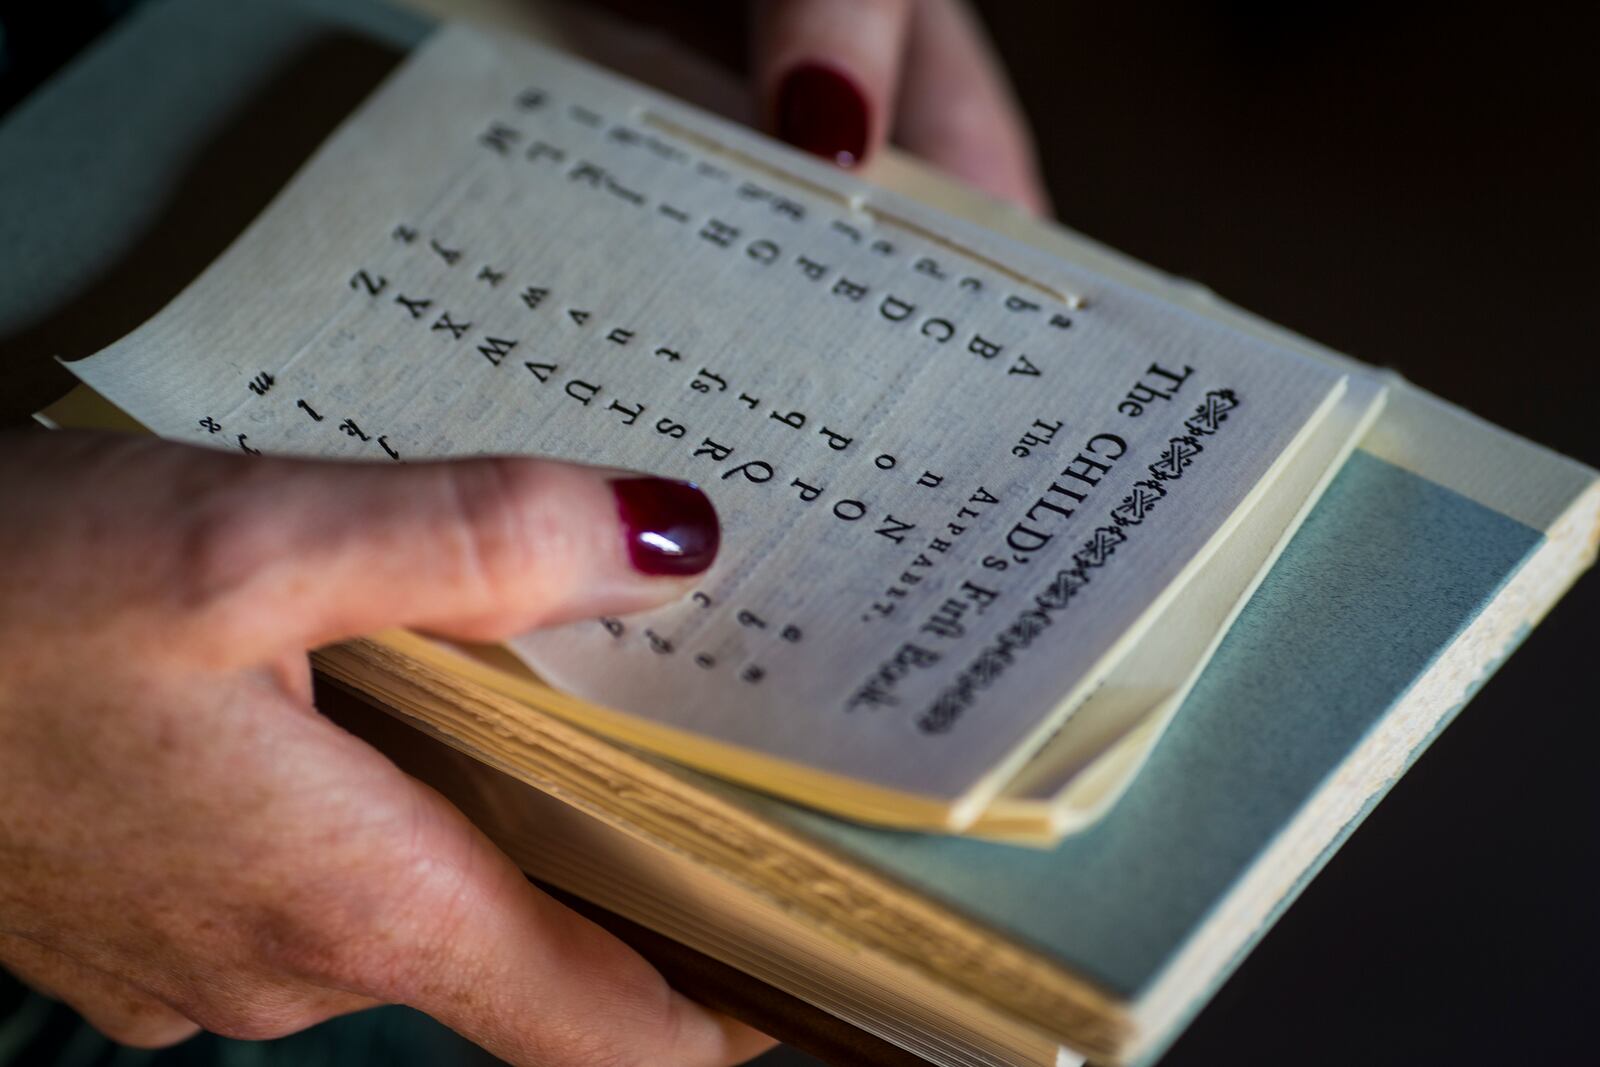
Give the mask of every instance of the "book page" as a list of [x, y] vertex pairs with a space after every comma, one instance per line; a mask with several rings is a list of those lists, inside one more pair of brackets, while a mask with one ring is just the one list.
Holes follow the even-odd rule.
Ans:
[[1339, 403], [1290, 462], [1263, 484], [1264, 494], [1246, 507], [1212, 559], [1184, 586], [1160, 617], [1113, 667], [1082, 705], [1074, 709], [1060, 730], [1039, 748], [968, 829], [970, 834], [1043, 845], [1087, 826], [1107, 810], [1131, 782], [1251, 595], [1381, 410], [1387, 390], [1379, 379], [1364, 375], [1350, 378]]
[[690, 479], [707, 489], [724, 519], [723, 556], [689, 599], [648, 615], [579, 624], [516, 639], [515, 650], [560, 689], [720, 744], [707, 767], [739, 750], [934, 806], [950, 806], [1036, 743], [1211, 549], [1262, 478], [1287, 460], [1343, 391], [1343, 374], [878, 190], [762, 138], [528, 42], [452, 27], [437, 34], [352, 118], [229, 252], [154, 321], [105, 352], [71, 366], [82, 379], [161, 435], [238, 452], [332, 456], [386, 463], [485, 452], [548, 455]]

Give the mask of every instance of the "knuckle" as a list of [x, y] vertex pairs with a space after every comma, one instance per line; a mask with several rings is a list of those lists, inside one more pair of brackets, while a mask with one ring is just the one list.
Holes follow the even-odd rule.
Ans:
[[359, 922], [340, 911], [320, 909], [311, 913], [300, 911], [289, 921], [279, 924], [261, 938], [261, 956], [272, 971], [317, 985], [340, 987], [360, 985], [372, 954], [368, 946], [373, 937]]
[[184, 1014], [201, 1028], [219, 1036], [247, 1041], [272, 1040], [300, 1032], [324, 1020], [329, 1013], [320, 1010], [310, 992], [275, 979], [258, 978], [243, 980], [236, 978], [192, 986], [177, 1004]]
[[275, 563], [296, 551], [286, 540], [284, 525], [274, 520], [271, 505], [273, 474], [248, 468], [225, 477], [208, 470], [199, 475], [183, 503], [183, 522], [173, 547], [167, 584], [169, 603], [179, 618], [196, 622], [199, 634], [229, 635], [240, 610], [248, 601], [247, 592], [259, 582]]
[[223, 1037], [244, 1041], [265, 1041], [283, 1038], [310, 1028], [323, 1020], [323, 1014], [301, 1006], [283, 1004], [279, 1005], [258, 1005], [202, 1016], [200, 1021], [206, 1030]]
[[[6, 456], [5, 474], [18, 484], [24, 511], [36, 511], [39, 522], [0, 524], [0, 546], [8, 559], [27, 562], [4, 576], [7, 595], [50, 590], [64, 602], [92, 606], [98, 630], [115, 630], [123, 640], [141, 640], [151, 629], [152, 615], [165, 621], [172, 611], [175, 589], [184, 585], [188, 513], [197, 488], [217, 479], [218, 462], [202, 450], [179, 447], [167, 442], [111, 434], [67, 433], [47, 435], [49, 442], [23, 442]], [[55, 474], [61, 485], [41, 492], [39, 482]]]
[[276, 925], [276, 931], [263, 938], [265, 953], [274, 969], [318, 986], [351, 990], [386, 1000], [401, 1000], [432, 972], [432, 964], [445, 952], [459, 918], [460, 879], [450, 874], [439, 860], [414, 850], [403, 850], [400, 855], [387, 857], [346, 880], [344, 892], [336, 903], [296, 907], [293, 917]]
[[450, 558], [459, 579], [471, 582], [487, 592], [525, 584], [534, 561], [534, 545], [548, 549], [554, 532], [528, 504], [529, 480], [518, 461], [494, 457], [474, 462], [442, 465], [449, 506], [443, 515], [450, 526], [446, 539], [452, 550]]
[[416, 998], [438, 984], [441, 974], [461, 978], [461, 968], [451, 966], [452, 948], [468, 918], [466, 878], [457, 872], [446, 871], [438, 862], [423, 859], [402, 874], [397, 884], [401, 887], [388, 906], [377, 913], [378, 924], [364, 940], [357, 959], [361, 972], [360, 988], [379, 999], [405, 1002]]
[[188, 1022], [164, 1024], [147, 1022], [141, 1023], [111, 1022], [99, 1020], [85, 1016], [86, 1021], [103, 1036], [118, 1045], [141, 1050], [157, 1050], [173, 1047], [186, 1041], [200, 1031], [197, 1025]]

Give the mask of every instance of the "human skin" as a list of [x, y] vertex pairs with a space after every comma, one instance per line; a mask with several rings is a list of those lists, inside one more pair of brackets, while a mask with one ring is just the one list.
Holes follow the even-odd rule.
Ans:
[[20, 432], [0, 441], [0, 477], [8, 512], [0, 533], [0, 851], [0, 959], [23, 980], [66, 999], [108, 1035], [133, 1045], [163, 1045], [203, 1028], [240, 1038], [276, 1037], [371, 1003], [409, 1003], [515, 1064], [735, 1063], [762, 1049], [765, 1039], [684, 999], [622, 943], [543, 895], [448, 803], [315, 711], [305, 649], [396, 624], [479, 641], [561, 621], [643, 609], [683, 596], [694, 575], [649, 576], [635, 562], [638, 530], [672, 528], [672, 514], [642, 524], [618, 505], [614, 472], [530, 459], [473, 460], [394, 467], [244, 457], [122, 435]]
[[[768, 1047], [768, 1038], [686, 1000], [625, 945], [541, 893], [450, 804], [316, 712], [306, 650], [394, 625], [487, 641], [541, 625], [645, 609], [686, 594], [695, 568], [639, 568], [637, 517], [618, 505], [615, 473], [532, 459], [474, 459], [393, 467], [248, 457], [117, 435], [15, 432], [0, 439], [0, 965], [34, 987], [65, 1000], [108, 1036], [137, 1047], [171, 1045], [202, 1029], [243, 1038], [273, 1038], [376, 1003], [411, 1004], [514, 1065], [736, 1064]], [[849, 166], [870, 158], [891, 137], [972, 182], [1035, 211], [1044, 207], [1025, 128], [974, 20], [955, 0], [775, 0], [756, 11], [750, 95], [770, 128], [804, 133], [807, 148]], [[834, 78], [825, 114], [809, 116], [795, 92], [817, 84], [817, 68]]]

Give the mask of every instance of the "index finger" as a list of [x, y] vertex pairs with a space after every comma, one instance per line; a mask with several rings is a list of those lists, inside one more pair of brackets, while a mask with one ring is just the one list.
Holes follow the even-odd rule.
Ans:
[[890, 131], [912, 0], [767, 0], [757, 8], [754, 42], [755, 77], [770, 127], [784, 141], [843, 166], [856, 166], [878, 151]]

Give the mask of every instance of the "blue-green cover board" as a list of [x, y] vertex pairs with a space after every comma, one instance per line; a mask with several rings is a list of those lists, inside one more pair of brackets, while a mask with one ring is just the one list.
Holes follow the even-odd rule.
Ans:
[[751, 802], [1024, 942], [1031, 943], [1125, 996], [1137, 996], [1204, 920], [1227, 890], [1336, 767], [1474, 618], [1542, 540], [1541, 533], [1376, 457], [1357, 450], [1252, 598], [1129, 792], [1102, 822], [1044, 852], [955, 838], [875, 831], [765, 800]]

